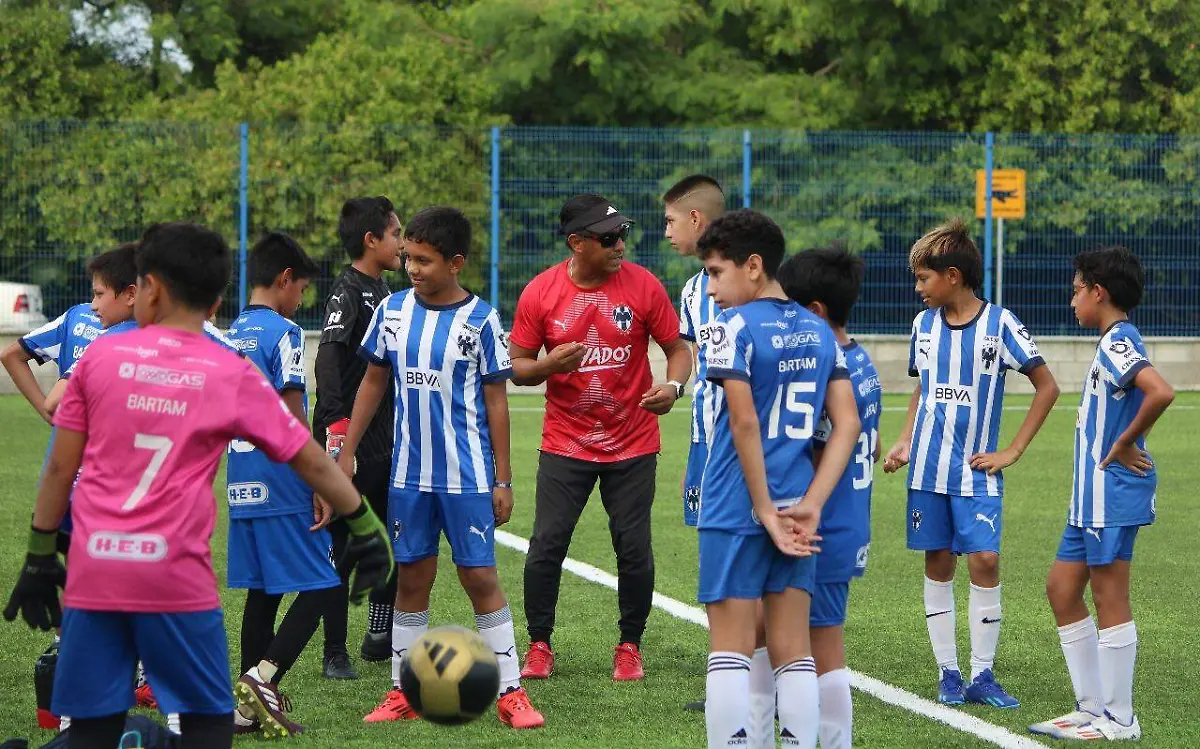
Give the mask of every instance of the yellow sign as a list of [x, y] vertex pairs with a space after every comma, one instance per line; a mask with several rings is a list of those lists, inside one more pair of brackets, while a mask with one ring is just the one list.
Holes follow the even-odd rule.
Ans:
[[[1026, 174], [1024, 169], [993, 169], [992, 174], [992, 218], [1013, 219], [1025, 218], [1026, 213]], [[986, 218], [986, 170], [977, 170], [976, 199], [976, 218]]]

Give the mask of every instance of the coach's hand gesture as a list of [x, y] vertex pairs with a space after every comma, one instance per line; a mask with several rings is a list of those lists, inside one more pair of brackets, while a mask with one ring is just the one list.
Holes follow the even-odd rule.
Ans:
[[675, 386], [670, 384], [660, 384], [652, 387], [643, 395], [639, 404], [641, 408], [660, 416], [668, 413], [677, 399], [677, 390]]
[[571, 342], [562, 344], [549, 351], [545, 358], [547, 366], [551, 374], [563, 374], [572, 372], [579, 368], [587, 352], [588, 346], [582, 342]]

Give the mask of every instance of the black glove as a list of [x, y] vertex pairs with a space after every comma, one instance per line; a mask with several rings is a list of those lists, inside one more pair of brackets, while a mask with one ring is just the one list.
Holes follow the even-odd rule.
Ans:
[[66, 572], [56, 553], [57, 530], [47, 532], [31, 527], [31, 534], [25, 562], [3, 614], [6, 621], [14, 621], [19, 611], [27, 624], [32, 628], [47, 630], [61, 626], [62, 613], [57, 589], [65, 586]]
[[389, 541], [385, 527], [366, 502], [362, 502], [355, 512], [345, 517], [350, 533], [345, 549], [337, 565], [337, 570], [342, 579], [349, 581], [351, 572], [357, 570], [349, 589], [349, 597], [356, 605], [361, 604], [368, 591], [384, 589], [390, 579], [395, 567], [392, 547]]

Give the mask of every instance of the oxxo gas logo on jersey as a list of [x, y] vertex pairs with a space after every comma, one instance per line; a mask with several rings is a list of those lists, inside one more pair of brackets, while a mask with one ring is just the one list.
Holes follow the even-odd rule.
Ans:
[[617, 346], [599, 346], [589, 347], [577, 371], [582, 372], [590, 372], [622, 368], [629, 359], [633, 345]]
[[121, 363], [118, 373], [122, 379], [132, 379], [138, 382], [176, 388], [203, 389], [206, 378], [204, 373], [176, 370], [152, 365], [140, 364], [131, 367], [130, 363]]
[[78, 322], [73, 329], [73, 336], [82, 338], [90, 342], [95, 340], [100, 334], [102, 330], [82, 322]]

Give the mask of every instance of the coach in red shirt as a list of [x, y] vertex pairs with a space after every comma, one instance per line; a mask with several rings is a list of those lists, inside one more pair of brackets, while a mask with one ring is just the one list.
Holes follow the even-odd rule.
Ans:
[[[679, 334], [678, 315], [661, 282], [645, 268], [623, 260], [629, 221], [603, 196], [587, 194], [571, 198], [560, 211], [560, 230], [570, 250], [570, 258], [536, 276], [519, 298], [510, 340], [515, 383], [522, 385], [546, 384], [547, 403], [537, 479], [535, 521], [524, 573], [525, 610], [531, 643], [522, 674], [524, 678], [548, 678], [555, 658], [550, 646], [563, 563], [575, 526], [597, 481], [617, 556], [620, 640], [614, 655], [613, 679], [626, 680], [643, 678], [640, 642], [651, 607], [654, 584], [651, 515], [660, 440], [657, 416], [667, 413], [681, 395], [691, 367], [691, 353]], [[668, 382], [654, 386], [647, 353], [650, 337], [660, 345], [667, 357]]]

